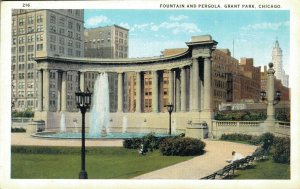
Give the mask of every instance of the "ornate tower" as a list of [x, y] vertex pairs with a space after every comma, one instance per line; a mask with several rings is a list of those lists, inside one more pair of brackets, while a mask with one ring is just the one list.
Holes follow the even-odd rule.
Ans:
[[274, 65], [275, 75], [276, 79], [282, 80], [283, 79], [282, 75], [283, 77], [282, 68], [282, 50], [279, 46], [279, 43], [277, 39], [276, 41], [273, 48], [272, 53], [272, 62]]

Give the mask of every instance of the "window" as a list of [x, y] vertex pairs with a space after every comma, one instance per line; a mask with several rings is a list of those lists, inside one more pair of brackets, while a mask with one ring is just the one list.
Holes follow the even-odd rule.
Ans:
[[52, 44], [50, 44], [50, 51], [56, 51], [56, 45]]
[[50, 35], [50, 42], [52, 42], [56, 43], [56, 36], [54, 35]]
[[73, 24], [70, 20], [68, 23], [68, 29], [73, 29]]
[[13, 38], [12, 43], [14, 45], [18, 44], [17, 43], [17, 39], [15, 38]]
[[32, 16], [28, 16], [28, 24], [33, 24], [33, 17]]
[[73, 41], [71, 40], [68, 41], [68, 46], [71, 47], [73, 47]]
[[29, 43], [34, 41], [34, 36], [33, 35], [29, 35], [27, 38], [27, 40]]
[[42, 51], [43, 49], [43, 44], [37, 44], [37, 51]]
[[34, 45], [28, 45], [27, 48], [28, 53], [29, 52], [33, 52], [34, 50]]
[[37, 15], [37, 23], [39, 23], [43, 21], [43, 15]]
[[[19, 73], [19, 79], [25, 79], [25, 73]], [[22, 87], [22, 86], [19, 86], [19, 88]], [[25, 86], [23, 86], [23, 87], [24, 87]]]
[[65, 43], [65, 39], [62, 37], [60, 37], [59, 40], [59, 44], [64, 45]]
[[80, 57], [81, 53], [80, 51], [76, 50], [76, 56], [79, 57]]
[[81, 24], [77, 23], [76, 26], [77, 31], [80, 32], [81, 30]]
[[56, 19], [55, 15], [50, 15], [50, 23], [56, 24], [54, 23], [56, 23]]
[[23, 46], [19, 46], [19, 53], [24, 53], [25, 49], [25, 47]]
[[25, 42], [25, 37], [19, 37], [19, 44], [24, 44]]
[[68, 37], [73, 38], [73, 32], [72, 31], [68, 31]]
[[71, 56], [73, 55], [73, 49], [68, 48], [68, 55]]
[[17, 30], [15, 29], [13, 29], [13, 35], [17, 35]]
[[81, 40], [81, 34], [80, 33], [76, 33], [76, 39]]
[[[27, 56], [27, 60], [30, 61], [34, 61], [34, 55], [32, 54], [28, 54]], [[32, 64], [28, 64], [28, 69], [32, 68], [29, 66]]]
[[19, 34], [25, 34], [25, 29], [24, 28], [20, 28], [19, 30]]
[[52, 25], [50, 25], [50, 32], [56, 33], [56, 26]]
[[39, 41], [43, 41], [43, 34], [40, 34], [36, 36], [38, 42]]
[[80, 10], [75, 10], [75, 15], [79, 17], [80, 15]]
[[64, 47], [60, 46], [59, 47], [59, 53], [64, 54]]
[[33, 33], [34, 31], [33, 26], [32, 28], [31, 26], [27, 28], [27, 33]]
[[42, 32], [43, 30], [43, 25], [37, 25], [37, 32]]
[[59, 26], [63, 26], [64, 28], [65, 24], [65, 18], [61, 17], [59, 20]]
[[[25, 56], [23, 55], [19, 55], [18, 60], [20, 62], [24, 62], [25, 60]], [[20, 70], [20, 66], [19, 64], [19, 68]]]
[[25, 18], [24, 17], [20, 17], [19, 20], [19, 26], [23, 26], [25, 21]]
[[64, 35], [65, 34], [65, 30], [63, 28], [59, 28], [59, 34]]
[[13, 18], [12, 23], [13, 26], [16, 26], [17, 25], [16, 20], [16, 18]]

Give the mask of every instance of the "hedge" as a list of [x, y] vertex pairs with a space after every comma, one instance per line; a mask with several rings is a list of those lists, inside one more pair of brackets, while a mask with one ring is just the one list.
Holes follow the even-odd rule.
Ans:
[[202, 141], [198, 139], [190, 138], [186, 137], [188, 138], [175, 137], [177, 138], [168, 138], [162, 141], [159, 148], [161, 153], [164, 155], [169, 156], [185, 156], [200, 155], [204, 153], [204, 149], [206, 144]]

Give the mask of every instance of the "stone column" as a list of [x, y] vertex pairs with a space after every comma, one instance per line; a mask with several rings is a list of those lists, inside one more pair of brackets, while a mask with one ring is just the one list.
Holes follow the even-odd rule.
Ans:
[[123, 112], [123, 77], [124, 77], [123, 73], [118, 73], [118, 106], [117, 111], [119, 112]]
[[85, 76], [84, 78], [85, 72], [79, 72], [79, 82], [80, 80], [79, 84], [79, 88], [82, 92], [85, 91], [85, 87], [84, 89], [85, 85], [85, 78], [84, 80]]
[[62, 77], [61, 92], [61, 111], [66, 111], [67, 109], [67, 72], [65, 71], [62, 72]]
[[62, 71], [58, 70], [57, 73], [58, 74], [57, 81], [57, 112], [61, 111], [61, 101], [62, 95], [61, 93], [62, 89], [61, 91], [62, 87]]
[[212, 65], [210, 57], [205, 57], [204, 62], [204, 86], [203, 103], [204, 103], [203, 105], [204, 111], [210, 111], [212, 110], [211, 103], [211, 79]]
[[41, 69], [42, 70], [38, 70], [38, 111], [43, 111], [43, 70]]
[[153, 71], [152, 74], [152, 112], [153, 112], [157, 113], [158, 111], [158, 74], [157, 72], [159, 71]]
[[174, 106], [174, 72], [173, 70], [169, 70], [169, 90], [168, 88], [169, 99], [168, 99], [170, 104], [173, 104]]
[[181, 68], [181, 111], [184, 112], [186, 111], [186, 70], [183, 66], [183, 68]]
[[274, 99], [274, 91], [275, 93], [274, 84], [274, 80], [275, 80], [274, 76], [275, 70], [273, 68], [273, 64], [270, 63], [269, 66], [269, 68], [267, 72], [268, 76], [267, 81], [267, 100], [268, 104], [267, 109], [267, 121], [275, 121], [275, 116]]
[[136, 75], [136, 110], [134, 111], [139, 112], [141, 112], [141, 100], [142, 102], [141, 95], [141, 72], [137, 72]]
[[193, 58], [192, 61], [192, 76], [191, 83], [192, 81], [191, 87], [192, 85], [191, 91], [192, 95], [190, 96], [192, 97], [190, 101], [191, 107], [191, 111], [199, 111], [199, 63], [197, 58]]
[[176, 94], [175, 99], [176, 103], [175, 106], [175, 110], [176, 112], [180, 112], [181, 110], [181, 106], [180, 91], [180, 87], [181, 83], [180, 78], [180, 72], [181, 71], [177, 70], [175, 72], [176, 76], [175, 74], [175, 96]]
[[50, 89], [49, 82], [50, 82], [49, 78], [50, 74], [49, 75], [50, 70], [45, 69], [44, 71], [43, 69], [43, 95], [44, 99], [43, 104], [44, 107], [43, 108], [44, 111], [48, 111], [50, 110], [49, 107], [49, 87]]

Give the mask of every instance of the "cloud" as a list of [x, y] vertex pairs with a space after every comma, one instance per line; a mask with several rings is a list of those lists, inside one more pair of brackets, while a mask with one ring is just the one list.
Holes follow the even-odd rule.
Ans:
[[289, 21], [284, 21], [286, 22], [281, 22], [275, 23], [267, 22], [255, 24], [245, 26], [240, 29], [244, 30], [277, 30], [281, 28], [282, 27], [288, 27], [289, 25]]
[[106, 16], [100, 15], [98, 16], [96, 16], [88, 18], [86, 22], [86, 27], [95, 27], [100, 25], [98, 24], [105, 23], [109, 23], [110, 21]]
[[129, 24], [127, 23], [123, 23], [123, 22], [119, 24], [120, 26], [126, 28], [126, 29], [130, 29], [131, 28]]
[[196, 33], [201, 31], [199, 27], [196, 24], [187, 22], [179, 23], [181, 22], [163, 22], [159, 24], [150, 23], [136, 24], [131, 27], [130, 26], [130, 31], [143, 31], [150, 30], [156, 32], [162, 29], [166, 30], [170, 30], [173, 34], [186, 33]]
[[182, 15], [177, 15], [175, 16], [173, 15], [169, 17], [170, 20], [175, 21], [180, 21], [188, 18], [188, 16]]

